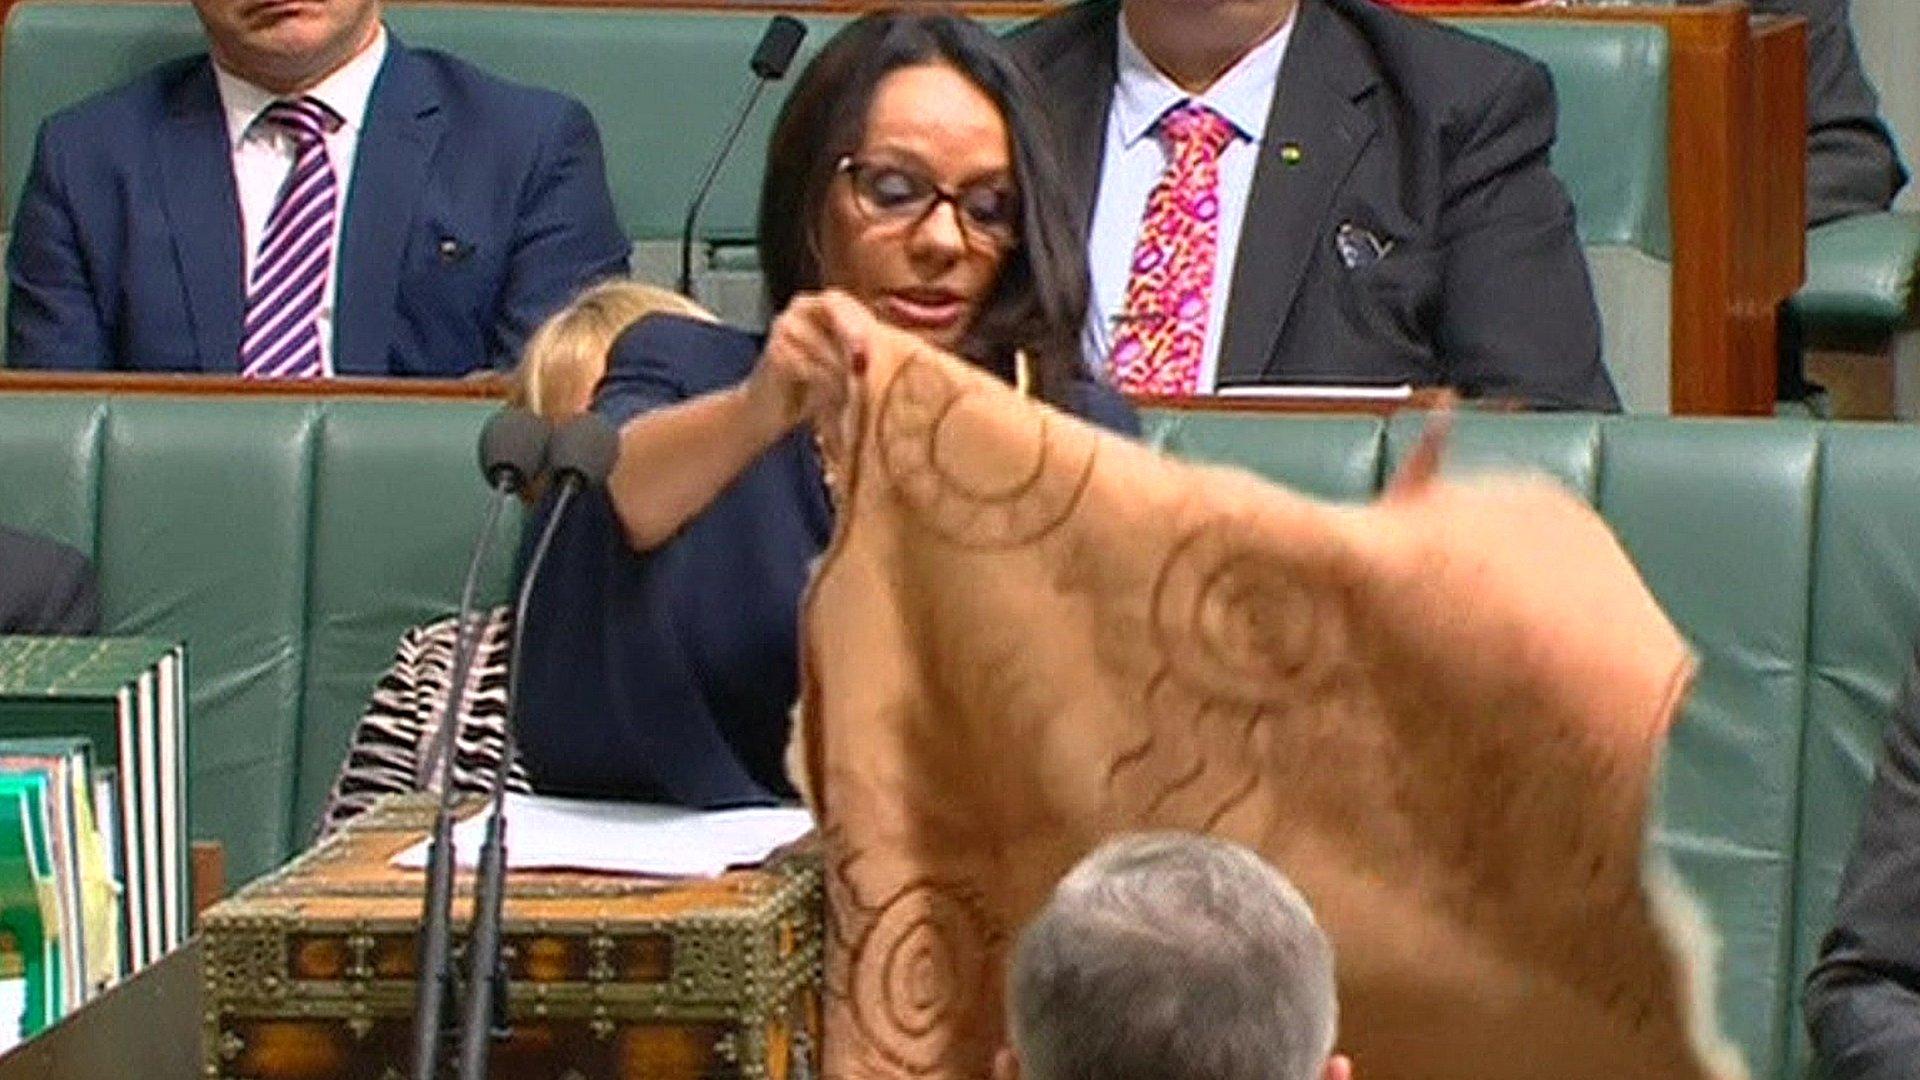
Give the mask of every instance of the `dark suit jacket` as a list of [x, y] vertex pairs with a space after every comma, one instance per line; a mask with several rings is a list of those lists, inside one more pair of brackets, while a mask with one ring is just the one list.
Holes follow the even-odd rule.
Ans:
[[1820, 960], [1809, 975], [1804, 1009], [1827, 1080], [1911, 1080], [1920, 1068], [1920, 660], [1919, 656], [1903, 697], [1889, 725], [1855, 849], [1843, 876], [1833, 928], [1823, 941]]
[[[510, 84], [442, 53], [411, 50], [391, 37], [357, 147], [340, 241], [333, 361], [337, 374], [446, 376], [512, 363], [529, 331], [586, 284], [626, 272], [628, 247], [612, 208], [597, 132], [584, 106], [560, 95]], [[236, 372], [244, 304], [242, 231], [225, 122], [211, 65], [202, 57], [164, 64], [133, 82], [56, 115], [44, 123], [15, 222], [9, 260], [8, 364], [17, 367]]]
[[1890, 134], [1880, 116], [1878, 99], [1861, 66], [1850, 21], [1850, 0], [1752, 0], [1756, 11], [1806, 16], [1808, 23], [1808, 224], [1886, 209], [1907, 179]]
[[88, 559], [77, 550], [43, 537], [0, 526], [0, 634], [51, 635], [86, 635], [98, 632], [99, 600], [93, 570]]
[[[1229, 299], [1219, 369], [1221, 383], [1390, 380], [1458, 387], [1467, 394], [1518, 398], [1540, 406], [1612, 410], [1619, 402], [1601, 361], [1598, 317], [1569, 199], [1547, 164], [1557, 113], [1545, 68], [1511, 51], [1368, 0], [1301, 0], [1253, 181]], [[1079, 221], [1089, 222], [1099, 181], [1116, 66], [1118, 0], [1089, 0], [1017, 32], [1012, 44], [1037, 77], [1063, 143]], [[1384, 259], [1349, 270], [1334, 245], [1338, 228], [1349, 222], [1395, 244]], [[1285, 162], [1280, 149], [1292, 143], [1303, 152], [1297, 164]]]
[[[814, 441], [802, 430], [777, 442], [668, 542], [642, 555], [630, 549], [604, 492], [583, 496], [560, 527], [521, 624], [519, 747], [536, 790], [606, 797], [650, 798], [708, 807], [764, 801], [793, 794], [783, 766], [791, 708], [797, 696], [799, 605], [811, 567], [832, 534], [833, 515]], [[737, 384], [749, 374], [760, 353], [761, 339], [728, 327], [668, 316], [644, 319], [616, 342], [594, 409], [617, 425], [645, 412]], [[1127, 435], [1139, 432], [1137, 416], [1115, 392], [1089, 380], [1075, 387], [1074, 412]]]

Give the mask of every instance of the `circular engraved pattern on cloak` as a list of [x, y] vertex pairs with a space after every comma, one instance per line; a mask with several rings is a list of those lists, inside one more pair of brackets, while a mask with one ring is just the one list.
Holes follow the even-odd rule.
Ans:
[[1173, 680], [1205, 701], [1271, 707], [1295, 705], [1330, 683], [1351, 635], [1333, 581], [1309, 581], [1298, 561], [1290, 558], [1243, 521], [1215, 520], [1191, 531], [1174, 547], [1155, 584], [1152, 603], [1152, 630]]
[[998, 939], [983, 912], [972, 901], [930, 883], [909, 884], [883, 905], [852, 950], [850, 999], [856, 1023], [871, 1046], [894, 1065], [917, 1075], [955, 1066], [954, 1051], [967, 1046], [978, 1049]]
[[915, 511], [917, 521], [954, 545], [975, 549], [1002, 549], [1026, 545], [1045, 537], [1068, 519], [1081, 500], [1092, 473], [1100, 436], [1087, 426], [1066, 422], [1039, 407], [1025, 411], [1029, 428], [1012, 452], [1015, 465], [966, 462], [940, 450], [945, 441], [960, 439], [973, 419], [985, 417], [997, 397], [960, 384], [936, 365], [915, 356], [898, 368], [883, 395], [877, 430], [879, 455], [896, 494]]

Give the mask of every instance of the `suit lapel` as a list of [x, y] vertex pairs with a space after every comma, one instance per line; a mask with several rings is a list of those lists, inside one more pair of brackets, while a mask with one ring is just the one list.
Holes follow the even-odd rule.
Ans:
[[[1375, 122], [1355, 101], [1378, 81], [1372, 60], [1320, 0], [1302, 0], [1276, 87], [1276, 98], [1261, 145], [1238, 248], [1219, 365], [1220, 382], [1253, 381], [1268, 375], [1274, 349], [1315, 246], [1331, 235], [1327, 217], [1338, 189], [1375, 133]], [[1291, 145], [1299, 154], [1282, 153]]]
[[444, 131], [444, 117], [430, 80], [395, 36], [370, 98], [347, 195], [337, 266], [334, 365], [341, 374], [386, 374], [396, 300], [405, 247], [431, 160]]
[[1063, 153], [1065, 179], [1079, 215], [1076, 219], [1082, 228], [1090, 226], [1102, 170], [1108, 118], [1115, 84], [1119, 5], [1108, 0], [1091, 0], [1072, 13], [1079, 25], [1058, 36], [1066, 40], [1061, 50], [1043, 60], [1042, 91], [1058, 103], [1051, 107]]
[[243, 232], [232, 163], [232, 150], [210, 60], [191, 67], [172, 90], [163, 127], [151, 133], [161, 178], [162, 195], [202, 370], [213, 372], [237, 372], [244, 303]]

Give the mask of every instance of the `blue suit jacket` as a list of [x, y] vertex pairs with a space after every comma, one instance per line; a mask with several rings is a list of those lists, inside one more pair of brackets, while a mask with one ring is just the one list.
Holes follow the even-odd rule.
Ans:
[[[530, 331], [586, 284], [626, 272], [628, 245], [613, 210], [596, 129], [584, 106], [560, 95], [510, 84], [442, 53], [410, 50], [391, 37], [358, 143], [340, 240], [333, 362], [337, 374], [446, 376], [513, 362]], [[8, 365], [13, 367], [236, 372], [244, 304], [242, 232], [226, 124], [210, 62], [204, 56], [164, 64], [130, 83], [51, 117], [40, 131], [31, 173], [17, 212], [9, 253]]]
[[[830, 540], [834, 519], [814, 441], [802, 430], [778, 441], [669, 541], [642, 555], [630, 549], [605, 493], [592, 491], [578, 500], [559, 530], [520, 624], [519, 750], [536, 789], [558, 793], [660, 800], [710, 807], [767, 801], [794, 793], [782, 767], [792, 705], [797, 695], [799, 606], [811, 565]], [[728, 327], [657, 315], [639, 322], [616, 343], [594, 409], [618, 425], [644, 412], [735, 385], [749, 374], [760, 353], [761, 339]], [[1089, 380], [1074, 387], [1070, 408], [1091, 422], [1137, 436], [1140, 421], [1122, 397]]]

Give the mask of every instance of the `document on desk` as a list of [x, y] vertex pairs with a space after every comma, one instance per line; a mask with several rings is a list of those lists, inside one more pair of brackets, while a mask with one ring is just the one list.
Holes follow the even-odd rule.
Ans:
[[[800, 807], [761, 807], [708, 811], [653, 804], [573, 799], [509, 793], [505, 800], [507, 862], [510, 870], [560, 869], [662, 877], [714, 877], [733, 867], [761, 863], [777, 849], [798, 840], [814, 827], [810, 812]], [[459, 867], [476, 866], [488, 815], [480, 811], [455, 825], [454, 837]], [[393, 857], [393, 866], [415, 869], [425, 867], [427, 843], [423, 841]]]
[[1261, 400], [1333, 400], [1363, 402], [1387, 402], [1410, 401], [1416, 391], [1409, 383], [1391, 384], [1268, 383], [1220, 385], [1215, 392], [1216, 397]]

